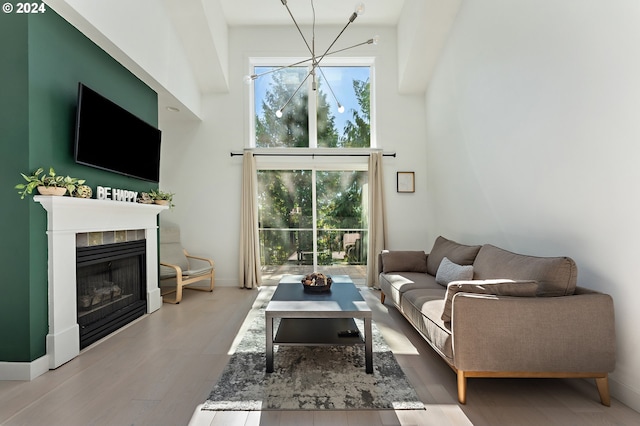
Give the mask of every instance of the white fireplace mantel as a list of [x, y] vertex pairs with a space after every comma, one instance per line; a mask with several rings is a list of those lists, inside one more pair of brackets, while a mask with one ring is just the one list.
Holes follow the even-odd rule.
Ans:
[[76, 271], [76, 234], [81, 233], [144, 229], [146, 241], [147, 314], [160, 309], [162, 302], [158, 281], [158, 264], [157, 215], [169, 207], [152, 204], [145, 204], [107, 200], [85, 199], [63, 196], [34, 196], [34, 201], [40, 203], [47, 212], [49, 331], [46, 338], [46, 356], [29, 363], [14, 363], [19, 365], [12, 368], [4, 363], [0, 367], [0, 379], [30, 380], [71, 360], [79, 354], [79, 327], [77, 323]]

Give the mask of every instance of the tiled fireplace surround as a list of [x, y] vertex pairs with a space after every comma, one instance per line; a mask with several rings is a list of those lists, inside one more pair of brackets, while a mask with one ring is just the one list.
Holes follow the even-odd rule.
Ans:
[[136, 230], [102, 231], [98, 232], [85, 232], [76, 234], [76, 247], [89, 247], [117, 243], [142, 240], [146, 238], [146, 229], [138, 229]]
[[79, 327], [77, 323], [76, 272], [76, 246], [107, 244], [115, 242], [146, 239], [147, 313], [154, 312], [162, 306], [162, 300], [158, 284], [157, 231], [157, 214], [169, 207], [116, 201], [49, 196], [35, 196], [34, 201], [40, 203], [47, 212], [48, 264], [49, 331], [46, 337], [46, 355], [31, 362], [19, 363], [0, 362], [0, 379], [9, 380], [30, 380], [71, 360], [79, 354]]

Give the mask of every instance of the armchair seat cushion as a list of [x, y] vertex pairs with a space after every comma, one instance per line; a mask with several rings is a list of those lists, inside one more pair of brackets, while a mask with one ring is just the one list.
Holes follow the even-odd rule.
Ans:
[[205, 275], [209, 273], [213, 270], [213, 266], [210, 266], [206, 267], [184, 271], [183, 272], [183, 276], [196, 276]]
[[[214, 268], [211, 266], [201, 268], [188, 270], [182, 270], [182, 277], [191, 277], [209, 274]], [[176, 276], [176, 269], [161, 265], [160, 270], [160, 279], [172, 278]]]

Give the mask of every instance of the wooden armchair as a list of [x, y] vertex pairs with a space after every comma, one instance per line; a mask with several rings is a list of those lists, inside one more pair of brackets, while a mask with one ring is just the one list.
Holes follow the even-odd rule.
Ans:
[[[177, 304], [181, 301], [183, 288], [201, 291], [213, 292], [215, 274], [214, 261], [207, 258], [190, 255], [181, 245], [179, 228], [176, 227], [162, 226], [160, 230], [160, 247], [159, 251], [160, 261], [160, 278], [161, 290], [164, 302]], [[184, 287], [194, 283], [209, 280], [209, 287]], [[175, 283], [170, 286], [162, 286], [166, 281]], [[175, 298], [171, 299], [164, 296], [175, 293]]]

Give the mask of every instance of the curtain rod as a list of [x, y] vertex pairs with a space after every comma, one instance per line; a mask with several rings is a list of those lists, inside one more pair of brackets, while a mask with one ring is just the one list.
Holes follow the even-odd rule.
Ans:
[[[361, 153], [342, 154], [322, 153], [254, 153], [254, 156], [293, 156], [316, 157], [314, 156], [325, 157], [367, 157], [371, 154]], [[394, 152], [392, 153], [383, 153], [383, 157], [396, 157], [396, 153]], [[241, 152], [231, 152], [230, 155], [232, 157], [237, 156], [241, 156], [244, 154]]]

